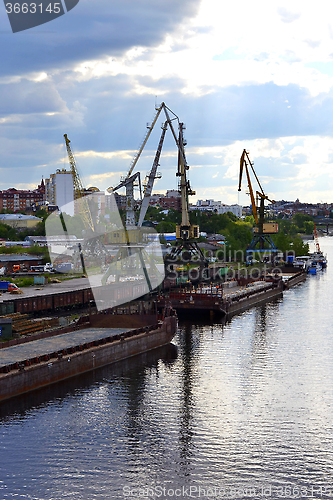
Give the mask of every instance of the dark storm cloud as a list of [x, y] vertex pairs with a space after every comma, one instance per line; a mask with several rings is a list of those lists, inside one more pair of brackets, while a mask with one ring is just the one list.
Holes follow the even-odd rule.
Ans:
[[[189, 147], [218, 146], [226, 145], [238, 140], [249, 140], [259, 138], [274, 138], [290, 136], [331, 135], [333, 131], [331, 117], [333, 113], [333, 102], [332, 95], [313, 97], [305, 90], [295, 85], [279, 86], [272, 83], [261, 85], [233, 86], [213, 91], [209, 95], [197, 96], [184, 95], [180, 92], [182, 85], [181, 79], [170, 80], [169, 85], [172, 90], [163, 96], [137, 95], [132, 90], [133, 80], [123, 74], [115, 77], [108, 77], [76, 83], [59, 92], [58, 107], [62, 100], [70, 111], [59, 116], [41, 117], [39, 128], [54, 128], [62, 124], [70, 127], [75, 139], [77, 150], [82, 151], [89, 149], [103, 152], [117, 150], [132, 150], [138, 147], [145, 134], [147, 122], [152, 120], [155, 113], [155, 101], [158, 105], [163, 99], [187, 126], [185, 133]], [[139, 78], [140, 84], [154, 85], [148, 78]], [[156, 88], [163, 85], [166, 81], [155, 82]], [[158, 122], [163, 123], [165, 118], [162, 114]], [[158, 124], [156, 135], [160, 134]], [[171, 140], [170, 147], [174, 146]], [[35, 133], [31, 128], [30, 133]]]
[[[63, 113], [62, 119], [68, 123], [72, 121], [73, 133], [78, 134], [79, 150], [90, 149], [101, 151], [133, 149], [144, 135], [146, 122], [153, 118], [155, 111], [155, 101], [158, 105], [163, 99], [187, 126], [186, 134], [190, 146], [212, 146], [228, 144], [236, 140], [302, 135], [330, 135], [332, 131], [331, 117], [333, 112], [333, 104], [332, 95], [313, 97], [305, 90], [295, 85], [279, 86], [272, 83], [261, 85], [233, 86], [211, 91], [208, 95], [197, 96], [185, 95], [180, 92], [184, 82], [179, 78], [155, 81], [145, 78], [138, 78], [138, 84], [149, 87], [154, 85], [157, 89], [166, 86], [171, 90], [167, 94], [156, 97], [147, 94], [139, 95], [132, 92], [133, 82], [132, 78], [125, 75], [114, 76], [79, 82], [63, 87], [50, 81], [36, 83], [30, 82], [1, 86], [0, 105], [3, 113], [36, 112], [36, 107], [41, 112], [59, 111]], [[35, 126], [45, 128], [57, 126], [57, 117], [40, 117], [41, 122]], [[77, 120], [78, 113], [82, 115], [81, 120]], [[14, 105], [19, 98], [20, 104]], [[165, 120], [162, 115], [160, 121]], [[87, 141], [90, 136], [89, 147]]]
[[[260, 85], [232, 86], [220, 89], [210, 89], [210, 94], [199, 96], [185, 95], [180, 92], [184, 84], [179, 77], [168, 82], [171, 91], [157, 97], [157, 104], [164, 100], [187, 126], [185, 133], [189, 147], [218, 146], [226, 145], [238, 140], [249, 140], [259, 138], [274, 138], [290, 136], [332, 135], [333, 95], [329, 94], [316, 97], [311, 96], [306, 89], [294, 85], [280, 86], [271, 83]], [[72, 89], [67, 89], [66, 98], [62, 96], [69, 107], [78, 94], [83, 97], [81, 102], [85, 107], [85, 126], [77, 130], [80, 146], [83, 150], [87, 141], [96, 145], [90, 149], [105, 151], [116, 149], [132, 149], [137, 147], [145, 132], [145, 123], [154, 116], [155, 97], [148, 95], [138, 95], [131, 92], [132, 79], [123, 75], [115, 78], [84, 82]], [[140, 84], [149, 87], [163, 88], [163, 80], [154, 82], [148, 78], [139, 78]]]
[[118, 54], [134, 46], [140, 45], [149, 47], [155, 45], [159, 42], [180, 23], [194, 15], [200, 0], [189, 0], [182, 2], [175, 0], [92, 0], [81, 0], [77, 6], [70, 12], [47, 24], [16, 34], [11, 33], [4, 6], [0, 14], [0, 26], [3, 48], [1, 66], [1, 75], [20, 74], [27, 72], [66, 66], [71, 63], [96, 58], [107, 55]]

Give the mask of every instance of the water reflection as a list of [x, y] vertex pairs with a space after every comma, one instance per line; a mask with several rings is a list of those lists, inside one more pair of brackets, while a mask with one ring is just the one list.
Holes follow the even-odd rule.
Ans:
[[0, 406], [0, 422], [10, 421], [14, 418], [22, 419], [32, 411], [47, 409], [48, 405], [54, 403], [60, 405], [66, 400], [85, 394], [89, 389], [104, 383], [105, 381], [120, 380], [124, 381], [124, 387], [129, 386], [128, 391], [128, 395], [129, 401], [132, 401], [132, 396], [135, 396], [136, 392], [132, 384], [144, 385], [145, 376], [150, 376], [145, 372], [150, 369], [158, 370], [158, 363], [160, 359], [167, 366], [172, 364], [177, 358], [177, 347], [173, 344], [169, 344], [131, 358], [73, 377], [69, 379], [2, 402]]
[[[252, 498], [262, 498], [260, 487], [267, 487], [267, 498], [297, 498], [288, 494], [287, 486], [307, 488], [307, 498], [326, 498], [310, 489], [330, 485], [333, 478], [333, 412], [333, 347], [331, 301], [333, 267], [323, 274], [309, 278], [301, 285], [286, 292], [282, 300], [265, 304], [234, 317], [224, 325], [217, 322], [181, 322], [177, 340], [179, 356], [171, 355], [170, 363], [166, 354], [137, 362], [113, 366], [75, 382], [73, 387], [68, 383], [35, 393], [33, 401], [23, 404], [24, 398], [5, 411], [3, 404], [0, 431], [0, 443], [5, 452], [1, 467], [0, 498], [35, 498], [46, 500], [68, 497], [86, 500], [104, 500], [123, 498], [122, 489], [124, 484], [154, 486], [192, 485], [242, 488], [255, 487], [258, 494]], [[333, 263], [333, 238], [324, 241], [330, 246]], [[237, 498], [247, 498], [241, 492]]]
[[192, 325], [188, 322], [184, 322], [180, 338], [180, 351], [181, 371], [180, 392], [179, 415], [179, 445], [180, 467], [180, 474], [185, 477], [189, 476], [191, 468], [191, 461], [193, 453], [193, 414], [195, 410], [195, 403], [193, 395], [193, 386], [195, 382], [194, 364], [198, 361], [195, 352], [198, 346], [198, 341], [192, 333]]

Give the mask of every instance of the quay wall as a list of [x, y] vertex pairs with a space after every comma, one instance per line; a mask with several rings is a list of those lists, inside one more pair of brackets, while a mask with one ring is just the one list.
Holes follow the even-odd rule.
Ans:
[[19, 369], [10, 371], [9, 373], [0, 374], [0, 401], [40, 388], [95, 369], [136, 355], [170, 343], [175, 334], [177, 326], [177, 320], [176, 316], [166, 317], [163, 323], [159, 328], [127, 338], [122, 338], [106, 344], [93, 347], [57, 358], [42, 362]]

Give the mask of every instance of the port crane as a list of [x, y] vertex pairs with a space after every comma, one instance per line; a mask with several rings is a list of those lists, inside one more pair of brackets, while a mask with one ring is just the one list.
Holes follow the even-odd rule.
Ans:
[[[239, 186], [237, 191], [241, 191], [242, 178], [244, 169], [245, 169], [251, 201], [253, 214], [255, 221], [255, 234], [246, 252], [251, 255], [253, 251], [265, 252], [269, 251], [274, 252], [278, 250], [273, 241], [270, 235], [278, 233], [278, 225], [272, 222], [264, 223], [265, 201], [276, 203], [270, 199], [264, 192], [258, 177], [254, 169], [254, 167], [249, 157], [249, 153], [244, 149], [241, 156], [240, 161]], [[250, 168], [260, 189], [256, 191], [256, 198], [252, 186], [250, 175]], [[256, 248], [259, 243], [259, 249]]]
[[[107, 191], [111, 193], [116, 191], [122, 187], [126, 187], [126, 221], [124, 231], [118, 231], [109, 235], [110, 243], [116, 243], [121, 244], [113, 261], [124, 261], [131, 262], [132, 267], [138, 268], [141, 267], [148, 285], [150, 292], [153, 288], [145, 262], [149, 262], [150, 268], [152, 273], [158, 274], [154, 261], [145, 251], [145, 246], [143, 241], [144, 235], [141, 229], [148, 207], [155, 179], [160, 177], [157, 171], [164, 140], [168, 124], [168, 120], [163, 124], [161, 136], [150, 173], [147, 175], [143, 197], [141, 185], [140, 172], [132, 173], [148, 140], [161, 112], [166, 107], [163, 102], [156, 110], [155, 116], [150, 126], [147, 126], [147, 131], [140, 147], [133, 159], [126, 177], [115, 187], [110, 187]], [[137, 224], [135, 209], [134, 188], [139, 185], [141, 202], [139, 215]], [[111, 265], [103, 276], [102, 283], [105, 284], [112, 272], [113, 266]]]
[[176, 175], [179, 177], [179, 190], [181, 197], [181, 224], [176, 226], [176, 236], [177, 244], [172, 249], [167, 259], [166, 259], [170, 266], [178, 261], [188, 264], [192, 262], [199, 264], [200, 268], [206, 267], [208, 263], [196, 241], [200, 237], [199, 226], [190, 223], [189, 214], [189, 203], [188, 199], [190, 195], [194, 195], [196, 192], [191, 189], [187, 174], [189, 167], [186, 160], [185, 151], [186, 142], [184, 138], [184, 130], [185, 128], [183, 123], [179, 123], [179, 134], [177, 142], [178, 150], [178, 167]]
[[[177, 229], [177, 239], [186, 241], [199, 238], [199, 226], [191, 225], [189, 220], [188, 201], [188, 196], [194, 194], [190, 187], [186, 173], [189, 168], [185, 156], [183, 132], [184, 128], [184, 124], [180, 123], [178, 116], [169, 109], [163, 101], [160, 106], [156, 108], [156, 113], [151, 125], [147, 126], [147, 131], [140, 147], [133, 159], [126, 177], [115, 187], [108, 188], [108, 192], [114, 192], [122, 187], [126, 186], [126, 228], [131, 229], [138, 226], [141, 227], [146, 214], [155, 179], [159, 177], [157, 170], [162, 149], [164, 139], [167, 128], [169, 127], [174, 138], [178, 152], [178, 169], [176, 175], [180, 177], [179, 190], [181, 195], [182, 217], [181, 225]], [[163, 109], [166, 119], [162, 127], [162, 132], [152, 168], [147, 177], [147, 181], [139, 215], [138, 224], [135, 223], [135, 219], [134, 182], [138, 180], [141, 194], [141, 185], [139, 173], [133, 174], [134, 169], [150, 136], [153, 129]], [[179, 130], [179, 135], [177, 135], [172, 122], [177, 119]]]
[[[71, 142], [68, 138], [67, 134], [64, 134], [65, 142], [73, 180], [74, 206], [74, 212], [79, 211], [85, 226], [87, 228], [94, 232], [94, 225], [90, 209], [87, 201], [84, 194], [84, 190], [78, 171], [76, 164], [75, 158], [70, 146], [70, 142]], [[76, 206], [79, 202], [79, 209], [78, 211]]]
[[[163, 103], [156, 109], [156, 113], [151, 125], [147, 126], [147, 131], [140, 147], [133, 159], [126, 177], [114, 188], [108, 188], [108, 192], [114, 192], [122, 187], [126, 187], [126, 222], [124, 231], [118, 231], [114, 240], [114, 232], [109, 243], [117, 243], [121, 245], [116, 256], [115, 260], [123, 260], [127, 256], [138, 254], [142, 265], [143, 260], [142, 256], [143, 248], [141, 239], [145, 237], [141, 229], [149, 204], [155, 179], [159, 177], [157, 170], [167, 129], [170, 129], [176, 144], [178, 153], [178, 166], [176, 174], [179, 178], [179, 189], [181, 200], [181, 224], [176, 226], [176, 246], [172, 248], [171, 252], [165, 260], [166, 268], [173, 272], [173, 264], [180, 265], [194, 262], [202, 268], [207, 266], [207, 261], [204, 256], [196, 241], [199, 237], [199, 226], [190, 224], [188, 197], [196, 193], [191, 189], [187, 176], [188, 166], [185, 154], [185, 147], [186, 143], [183, 135], [184, 125], [175, 113]], [[132, 173], [162, 111], [164, 112], [166, 119], [162, 126], [162, 132], [151, 170], [147, 177], [143, 197], [141, 188], [140, 173]], [[135, 181], [140, 187], [141, 204], [137, 224], [136, 221], [134, 191]], [[111, 271], [108, 270], [103, 279], [107, 279]], [[174, 126], [175, 120], [178, 125], [178, 135]]]
[[[74, 215], [79, 215], [84, 225], [84, 240], [82, 245], [78, 242], [78, 252], [83, 272], [86, 273], [86, 268], [84, 259], [84, 255], [88, 260], [92, 258], [100, 260], [108, 257], [108, 253], [105, 248], [102, 241], [102, 236], [99, 232], [97, 227], [94, 222], [98, 223], [93, 216], [89, 202], [84, 190], [83, 186], [77, 167], [74, 155], [71, 148], [70, 141], [66, 133], [64, 135], [73, 181]], [[65, 221], [63, 215], [60, 214], [61, 223], [66, 235], [68, 235]], [[74, 252], [74, 259], [77, 259], [77, 253]], [[76, 237], [81, 237], [81, 234], [77, 234]]]
[[[110, 187], [106, 190], [110, 193], [115, 192], [124, 186], [126, 190], [126, 229], [136, 229], [134, 189], [135, 185], [140, 187], [140, 197], [142, 200], [142, 194], [140, 174], [139, 172], [133, 174], [134, 169], [151, 134], [161, 112], [165, 107], [165, 103], [163, 102], [156, 110], [156, 113], [151, 124], [147, 126], [147, 131], [143, 140], [139, 148], [131, 162], [129, 170], [127, 174], [116, 187]], [[149, 177], [145, 191], [145, 195], [144, 199], [148, 199], [141, 208], [143, 215], [143, 217], [138, 216], [142, 226], [143, 220], [149, 204], [149, 199], [153, 186], [154, 182], [157, 177], [156, 170], [158, 165], [158, 161], [157, 159], [156, 169], [154, 163], [151, 171]], [[165, 131], [162, 130], [162, 135], [159, 146], [161, 152], [163, 141], [164, 141]]]
[[314, 239], [315, 243], [316, 253], [320, 254], [321, 252], [320, 246], [319, 244], [318, 235], [316, 227], [316, 225], [314, 222]]

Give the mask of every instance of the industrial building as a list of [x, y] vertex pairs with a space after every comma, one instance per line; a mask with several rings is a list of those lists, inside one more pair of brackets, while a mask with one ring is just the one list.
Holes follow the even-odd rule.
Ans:
[[65, 205], [68, 207], [66, 211], [69, 215], [74, 215], [74, 203], [73, 205], [74, 193], [72, 172], [64, 169], [58, 169], [55, 173], [50, 175], [51, 178], [45, 179], [45, 199], [49, 204], [58, 206], [59, 208]]
[[230, 212], [236, 216], [240, 218], [242, 215], [242, 208], [239, 204], [228, 205], [224, 204], [220, 201], [215, 201], [211, 199], [207, 200], [198, 200], [196, 204], [191, 206], [189, 210], [198, 210], [203, 212], [206, 211], [213, 212], [219, 214]]
[[42, 219], [31, 215], [25, 215], [18, 213], [20, 214], [0, 214], [0, 223], [5, 224], [13, 228], [17, 229], [21, 229], [34, 228], [40, 223]]

